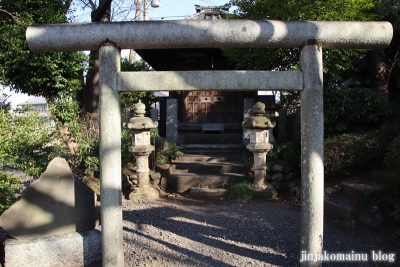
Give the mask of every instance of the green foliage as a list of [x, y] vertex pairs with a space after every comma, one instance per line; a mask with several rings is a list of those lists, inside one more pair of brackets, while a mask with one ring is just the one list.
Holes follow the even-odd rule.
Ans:
[[22, 186], [22, 181], [20, 178], [10, 175], [3, 171], [0, 171], [0, 215], [7, 209], [12, 205], [13, 201], [16, 197], [16, 193], [15, 192], [19, 190]]
[[242, 154], [242, 156], [240, 160], [240, 162], [244, 165], [249, 169], [254, 165], [254, 156], [253, 152], [252, 152], [246, 148], [245, 148]]
[[172, 143], [169, 141], [165, 139], [160, 137], [156, 137], [155, 140], [155, 147], [156, 163], [161, 164], [171, 163], [171, 161], [180, 157], [184, 155], [181, 151], [181, 147], [179, 145]]
[[280, 100], [280, 104], [285, 108], [286, 108], [288, 114], [292, 114], [296, 113], [300, 106], [300, 92], [296, 91], [292, 92], [285, 92], [285, 94], [281, 94]]
[[272, 150], [268, 151], [267, 156], [267, 162], [280, 162], [288, 164], [293, 167], [294, 171], [300, 171], [301, 157], [301, 145], [300, 140], [299, 138], [295, 138], [294, 140], [287, 142], [279, 144]]
[[379, 93], [367, 88], [354, 88], [338, 87], [329, 87], [324, 89], [324, 117], [325, 135], [330, 136], [347, 132], [361, 132], [376, 127], [381, 120], [388, 118], [391, 113], [389, 105], [385, 101]]
[[385, 155], [384, 162], [388, 169], [392, 171], [396, 174], [399, 179], [400, 177], [400, 163], [399, 165], [400, 157], [400, 136], [399, 134], [390, 145], [387, 154]]
[[126, 129], [122, 129], [121, 136], [121, 152], [122, 166], [126, 166], [128, 164], [133, 164], [136, 162], [135, 158], [132, 153], [128, 150], [132, 145], [132, 135], [130, 130]]
[[6, 111], [10, 111], [11, 109], [11, 104], [8, 100], [10, 96], [5, 93], [4, 92], [4, 87], [1, 91], [0, 98], [0, 109], [2, 109]]
[[0, 109], [0, 166], [8, 165], [14, 168], [22, 171], [26, 174], [35, 178], [38, 178], [42, 172], [46, 169], [48, 162], [57, 155], [59, 154], [61, 149], [56, 140], [56, 131], [55, 127], [51, 127], [50, 119], [41, 117], [37, 112], [26, 108], [15, 115], [13, 115]]
[[63, 125], [71, 122], [77, 119], [80, 115], [81, 109], [80, 111], [79, 102], [75, 101], [68, 97], [64, 97], [66, 98], [60, 98], [57, 100], [52, 102], [48, 102], [49, 108], [51, 113], [56, 119], [58, 123]]
[[236, 179], [234, 180], [228, 184], [227, 191], [225, 195], [227, 199], [234, 200], [251, 200], [257, 197], [257, 193], [253, 190], [252, 185], [250, 182], [244, 179]]
[[361, 134], [344, 134], [331, 137], [325, 140], [324, 145], [325, 154], [324, 155], [324, 162], [325, 174], [327, 178], [334, 178], [339, 175], [347, 175], [356, 167], [366, 167], [373, 161], [377, 161], [382, 158], [385, 150], [385, 148], [380, 141], [382, 132], [378, 131], [372, 131]]
[[[281, 0], [231, 0], [230, 3], [239, 7], [232, 15], [228, 15], [228, 18], [235, 19], [246, 19], [261, 20], [265, 19], [276, 20], [316, 20], [361, 21], [372, 20], [375, 16], [372, 11], [375, 1], [371, 0], [350, 1], [344, 0], [312, 1], [300, 0], [301, 1]], [[244, 48], [236, 48], [234, 49], [224, 49], [224, 53], [230, 60], [234, 64], [240, 69], [255, 70], [287, 70], [298, 69], [299, 53], [299, 49], [284, 49], [276, 48], [272, 49]], [[332, 50], [328, 49], [324, 51], [324, 67], [325, 79], [338, 79], [346, 70], [354, 68], [353, 61], [359, 59], [359, 55], [364, 52], [358, 50], [350, 50], [338, 49]]]
[[[152, 104], [158, 102], [159, 98], [154, 96], [153, 92], [124, 92], [120, 94], [121, 100], [121, 107], [132, 110], [133, 107], [139, 100], [146, 105], [146, 112], [149, 113]], [[136, 61], [134, 64], [130, 64], [129, 60], [126, 58], [121, 58], [121, 71], [152, 71], [151, 67], [143, 60]]]
[[83, 171], [87, 175], [92, 175], [94, 172], [99, 170], [99, 130], [97, 120], [99, 119], [96, 117], [92, 117], [87, 115], [85, 116], [77, 117], [74, 121], [70, 121], [68, 125], [72, 136], [74, 137], [74, 142], [78, 143], [77, 149], [75, 155], [71, 155], [70, 161], [74, 170], [79, 171]]
[[13, 91], [43, 96], [47, 99], [52, 99], [60, 96], [60, 94], [67, 94], [71, 95], [78, 90], [82, 88], [83, 81], [82, 77], [84, 65], [86, 58], [83, 53], [34, 53], [29, 50], [25, 38], [25, 31], [27, 26], [33, 24], [43, 24], [66, 23], [66, 16], [67, 8], [66, 1], [45, 1], [41, 0], [33, 1], [25, 1], [19, 0], [15, 1], [7, 0], [1, 1], [2, 9], [7, 12], [0, 12], [0, 34], [2, 38], [0, 45], [0, 82], [11, 87]]

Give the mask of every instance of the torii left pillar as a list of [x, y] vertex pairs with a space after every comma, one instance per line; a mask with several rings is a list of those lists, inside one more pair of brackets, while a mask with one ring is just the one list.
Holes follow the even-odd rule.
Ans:
[[100, 70], [99, 71], [99, 92], [100, 112], [99, 116], [100, 130], [100, 169], [101, 191], [101, 203], [102, 207], [101, 218], [102, 250], [102, 266], [124, 266], [123, 233], [122, 203], [120, 171], [116, 166], [121, 166], [121, 112], [119, 95], [117, 92], [117, 74], [120, 70], [120, 52], [118, 48], [111, 43], [103, 43], [99, 51]]

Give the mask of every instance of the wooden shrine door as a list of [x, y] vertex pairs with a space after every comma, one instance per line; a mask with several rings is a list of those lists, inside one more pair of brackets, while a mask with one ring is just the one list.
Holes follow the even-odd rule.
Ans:
[[185, 93], [184, 100], [185, 107], [184, 108], [184, 123], [241, 123], [243, 116], [243, 92], [201, 91], [190, 91]]

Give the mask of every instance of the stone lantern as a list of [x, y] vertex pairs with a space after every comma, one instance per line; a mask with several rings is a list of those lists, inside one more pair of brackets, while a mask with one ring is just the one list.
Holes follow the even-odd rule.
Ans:
[[254, 116], [253, 116], [242, 122], [242, 127], [250, 129], [250, 143], [245, 147], [254, 153], [254, 177], [253, 188], [259, 190], [264, 190], [269, 189], [273, 190], [272, 195], [276, 195], [276, 192], [271, 185], [265, 182], [266, 174], [266, 153], [273, 148], [272, 144], [268, 142], [269, 138], [269, 130], [275, 127], [276, 123], [271, 121], [268, 117], [265, 116], [265, 106], [262, 102], [257, 102], [253, 107]]
[[150, 129], [157, 128], [159, 122], [154, 122], [149, 118], [144, 116], [145, 112], [145, 106], [140, 100], [134, 107], [134, 116], [130, 120], [124, 127], [131, 130], [132, 134], [132, 145], [128, 150], [136, 157], [137, 187], [135, 189], [135, 193], [144, 194], [144, 195], [153, 196], [155, 195], [159, 196], [158, 190], [151, 186], [149, 176], [149, 164], [148, 157], [153, 150], [154, 152], [154, 146], [151, 145], [150, 140]]

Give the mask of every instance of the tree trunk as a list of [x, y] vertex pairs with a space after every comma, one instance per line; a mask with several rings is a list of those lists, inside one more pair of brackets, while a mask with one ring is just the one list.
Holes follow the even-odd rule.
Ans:
[[[89, 69], [86, 78], [86, 84], [84, 89], [83, 98], [83, 107], [85, 112], [95, 115], [99, 113], [99, 59], [98, 50], [94, 50], [90, 52], [90, 56]], [[91, 16], [92, 22], [110, 22], [111, 6], [112, 0], [101, 0], [98, 7], [92, 12]]]
[[381, 93], [382, 97], [387, 100], [389, 99], [389, 71], [386, 63], [387, 61], [385, 53], [383, 50], [374, 50], [369, 52], [369, 57], [371, 84], [372, 89], [376, 91]]
[[65, 126], [59, 126], [58, 128], [63, 140], [69, 151], [70, 155], [75, 155], [75, 151], [77, 147], [77, 143], [74, 142], [72, 138], [71, 134], [69, 130], [69, 127], [64, 125]]

